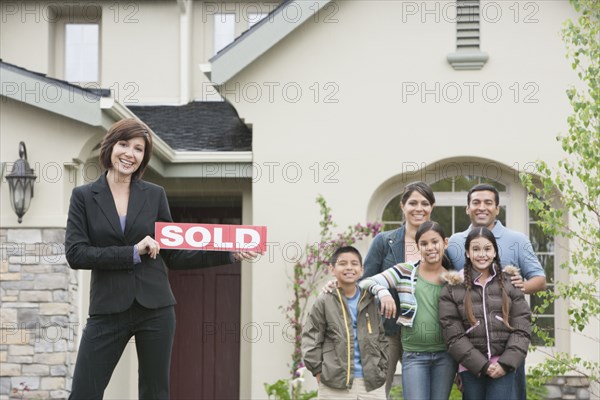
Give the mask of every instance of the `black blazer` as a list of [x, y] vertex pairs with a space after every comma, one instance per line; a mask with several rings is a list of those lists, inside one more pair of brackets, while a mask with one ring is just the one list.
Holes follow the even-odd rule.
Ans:
[[71, 198], [66, 231], [66, 257], [71, 269], [92, 269], [89, 315], [121, 312], [129, 308], [135, 299], [144, 307], [153, 309], [172, 305], [176, 302], [170, 287], [166, 268], [190, 268], [205, 267], [228, 264], [233, 261], [230, 253], [224, 252], [161, 250], [155, 260], [146, 255], [141, 256], [141, 263], [133, 264], [134, 245], [148, 235], [154, 237], [155, 222], [172, 222], [166, 195], [163, 187], [140, 180], [131, 183], [125, 230], [122, 231], [114, 200], [106, 179], [105, 173], [95, 182], [78, 187], [73, 190]]

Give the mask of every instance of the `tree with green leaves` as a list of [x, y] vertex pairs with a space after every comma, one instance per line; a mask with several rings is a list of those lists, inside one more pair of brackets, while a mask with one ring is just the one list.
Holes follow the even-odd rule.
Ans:
[[[569, 260], [561, 266], [567, 270], [570, 278], [568, 282], [555, 282], [555, 290], [542, 293], [543, 302], [534, 313], [542, 314], [544, 309], [560, 298], [568, 302], [569, 323], [572, 335], [585, 335], [600, 345], [598, 332], [587, 333], [586, 327], [599, 325], [600, 316], [600, 117], [600, 0], [569, 0], [579, 15], [576, 21], [568, 20], [562, 32], [567, 48], [567, 55], [582, 84], [575, 88], [566, 90], [573, 112], [568, 118], [569, 133], [558, 138], [566, 155], [555, 167], [539, 160], [536, 175], [522, 175], [523, 182], [530, 193], [529, 208], [539, 217], [539, 224], [547, 235], [567, 238], [569, 245]], [[530, 377], [540, 384], [555, 376], [576, 374], [590, 379], [592, 392], [600, 387], [600, 364], [597, 353], [583, 355], [549, 352], [544, 362], [530, 370]], [[545, 339], [548, 346], [553, 347], [553, 340], [539, 331], [539, 336]]]

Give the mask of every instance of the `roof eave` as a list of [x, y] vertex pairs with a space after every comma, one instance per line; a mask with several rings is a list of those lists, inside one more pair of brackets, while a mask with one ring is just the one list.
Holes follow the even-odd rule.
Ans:
[[288, 2], [268, 16], [269, 20], [256, 26], [216, 55], [210, 59], [211, 67], [209, 71], [202, 70], [215, 85], [222, 85], [245, 68], [307, 20], [329, 3], [332, 0], [320, 0], [310, 1], [294, 0]]
[[20, 68], [15, 68], [3, 63], [0, 66], [0, 95], [47, 111], [56, 114], [93, 126], [102, 126], [102, 113], [99, 104], [101, 97], [71, 85], [65, 84]]

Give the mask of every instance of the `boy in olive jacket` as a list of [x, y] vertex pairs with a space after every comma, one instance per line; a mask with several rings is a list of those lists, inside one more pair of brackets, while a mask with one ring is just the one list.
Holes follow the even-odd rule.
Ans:
[[383, 387], [386, 379], [387, 365], [387, 342], [375, 298], [369, 293], [360, 289], [357, 284], [363, 273], [362, 257], [357, 249], [351, 246], [340, 247], [334, 254], [328, 267], [337, 280], [337, 287], [332, 293], [320, 293], [308, 316], [302, 335], [302, 351], [306, 367], [316, 377], [319, 384], [319, 399], [385, 399], [385, 391]]

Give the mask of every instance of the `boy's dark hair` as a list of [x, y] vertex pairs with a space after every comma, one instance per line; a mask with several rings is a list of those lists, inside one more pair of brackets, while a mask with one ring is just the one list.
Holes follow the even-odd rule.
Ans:
[[332, 256], [330, 261], [331, 265], [335, 265], [337, 261], [337, 260], [341, 254], [350, 253], [356, 254], [359, 259], [361, 266], [363, 263], [362, 257], [359, 251], [355, 247], [351, 246], [345, 246], [337, 249]]
[[495, 205], [498, 206], [499, 204], [499, 193], [497, 189], [493, 186], [488, 184], [477, 184], [470, 189], [467, 196], [467, 205], [469, 205], [470, 204], [471, 194], [478, 191], [490, 191], [494, 193], [495, 199]]

